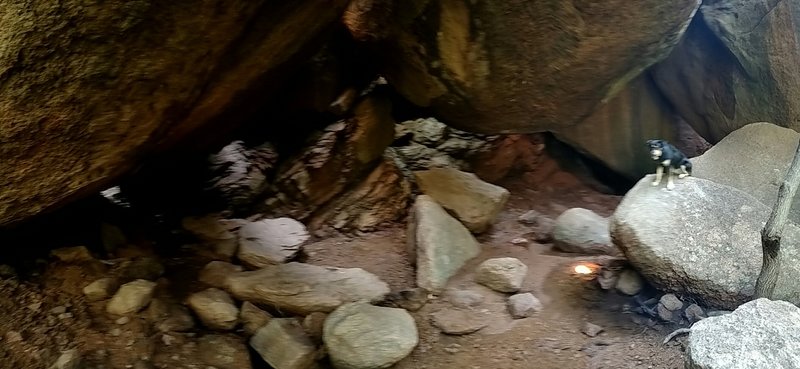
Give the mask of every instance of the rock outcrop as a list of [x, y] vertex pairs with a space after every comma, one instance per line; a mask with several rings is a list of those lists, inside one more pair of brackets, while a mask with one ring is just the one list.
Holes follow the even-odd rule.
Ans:
[[[755, 284], [762, 262], [761, 230], [771, 210], [752, 197], [737, 189], [702, 179], [690, 177], [677, 181], [673, 191], [651, 186], [653, 174], [641, 179], [626, 195], [610, 219], [611, 239], [624, 253], [631, 264], [649, 281], [661, 289], [692, 297], [708, 306], [732, 310], [753, 297]], [[800, 304], [800, 287], [796, 282], [800, 275], [800, 230], [794, 223], [788, 223], [783, 235], [782, 267], [775, 291], [775, 298]]]
[[387, 80], [414, 104], [432, 108], [436, 114], [457, 128], [482, 133], [536, 132], [575, 125], [588, 116], [601, 102], [610, 98], [643, 70], [666, 56], [677, 43], [699, 5], [697, 0], [650, 0], [633, 4], [621, 1], [578, 3], [549, 0], [532, 4], [521, 2], [475, 3], [464, 0], [442, 0], [438, 1], [415, 1], [395, 7], [395, 13], [386, 27], [396, 31], [383, 41]]
[[[79, 197], [98, 192], [123, 173], [135, 167], [141, 158], [158, 150], [169, 148], [192, 132], [221, 123], [231, 125], [226, 117], [254, 92], [260, 97], [276, 92], [278, 69], [290, 66], [312, 41], [338, 20], [348, 2], [343, 0], [327, 1], [309, 0], [289, 3], [273, 3], [262, 1], [237, 1], [226, 5], [226, 11], [221, 12], [217, 3], [198, 1], [177, 3], [136, 2], [120, 6], [116, 3], [99, 2], [90, 4], [45, 2], [32, 5], [7, 4], [0, 14], [1, 29], [0, 80], [4, 87], [0, 93], [0, 158], [0, 226], [10, 225]], [[53, 50], [70, 50], [54, 54]]]
[[792, 1], [763, 2], [758, 0], [723, 0], [703, 3], [681, 42], [668, 58], [652, 68], [656, 83], [681, 116], [703, 137], [714, 144], [729, 133], [749, 123], [761, 121], [770, 121], [789, 128], [800, 129], [800, 37], [800, 27], [796, 21], [800, 8], [800, 4]]

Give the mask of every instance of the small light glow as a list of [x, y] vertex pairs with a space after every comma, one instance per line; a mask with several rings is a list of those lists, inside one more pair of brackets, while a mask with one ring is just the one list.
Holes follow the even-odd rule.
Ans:
[[581, 264], [574, 266], [574, 271], [579, 274], [590, 274], [592, 273], [592, 269], [589, 267], [585, 265]]

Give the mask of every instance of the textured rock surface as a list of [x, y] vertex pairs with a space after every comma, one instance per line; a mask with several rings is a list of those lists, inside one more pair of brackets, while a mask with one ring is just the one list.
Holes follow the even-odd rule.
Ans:
[[[756, 281], [762, 262], [761, 230], [771, 210], [752, 197], [736, 189], [706, 180], [690, 177], [678, 181], [673, 191], [651, 186], [652, 174], [641, 179], [626, 195], [612, 216], [610, 226], [612, 240], [624, 253], [631, 264], [649, 281], [661, 289], [692, 297], [708, 306], [727, 309], [732, 309], [752, 298]], [[784, 231], [782, 252], [783, 264], [775, 291], [775, 298], [800, 304], [800, 286], [795, 282], [800, 276], [800, 228], [790, 222]]]
[[507, 257], [502, 258], [497, 258], [489, 259], [481, 263], [477, 268], [475, 274], [475, 281], [498, 292], [515, 292], [520, 289], [527, 273], [527, 266], [518, 259]]
[[517, 319], [529, 317], [542, 309], [542, 305], [538, 298], [536, 298], [532, 293], [521, 293], [510, 296], [507, 302], [507, 305], [509, 312], [513, 318]]
[[403, 122], [397, 125], [395, 132], [395, 141], [392, 145], [401, 159], [409, 170], [425, 170], [437, 167], [449, 167], [461, 170], [470, 171], [472, 162], [480, 154], [491, 150], [498, 136], [490, 136], [466, 132], [448, 126], [434, 118], [423, 118]]
[[359, 268], [346, 268], [326, 267], [294, 262], [286, 264], [269, 266], [259, 270], [231, 274], [226, 281], [226, 289], [237, 299], [274, 307], [282, 311], [305, 315], [315, 311], [330, 312], [342, 304], [361, 300], [378, 301], [390, 292], [387, 284], [374, 275]]
[[634, 5], [621, 1], [575, 3], [550, 0], [533, 5], [523, 2], [481, 3], [477, 4], [463, 0], [415, 1], [399, 9], [393, 20], [401, 31], [388, 44], [386, 79], [416, 105], [432, 107], [436, 115], [458, 128], [485, 133], [533, 132], [573, 125], [590, 114], [599, 103], [612, 95], [644, 69], [665, 57], [678, 40], [700, 2], [694, 0], [646, 1]]
[[193, 310], [203, 324], [210, 329], [219, 330], [232, 330], [238, 323], [239, 315], [239, 311], [234, 302], [226, 292], [215, 288], [210, 288], [190, 295], [187, 301], [188, 306]]
[[491, 225], [508, 200], [509, 192], [503, 188], [483, 181], [474, 174], [460, 171], [452, 168], [435, 168], [430, 170], [414, 172], [416, 179], [421, 191], [432, 198], [444, 208], [453, 214], [473, 233], [480, 233], [486, 231]]
[[309, 223], [309, 228], [313, 230], [321, 228], [324, 224], [339, 230], [347, 231], [351, 230], [371, 231], [377, 228], [382, 223], [402, 219], [406, 214], [411, 197], [411, 185], [407, 176], [403, 173], [397, 156], [392, 149], [387, 149], [380, 164], [360, 183], [343, 195], [336, 198], [312, 217]]
[[103, 300], [113, 295], [116, 291], [119, 286], [116, 280], [112, 278], [101, 278], [91, 283], [84, 287], [83, 291], [88, 301], [98, 301]]
[[270, 187], [265, 210], [304, 221], [322, 207], [333, 201], [349, 187], [358, 184], [382, 160], [385, 150], [393, 140], [395, 123], [391, 115], [391, 102], [387, 99], [376, 96], [368, 96], [357, 103], [351, 116], [329, 125], [320, 132], [309, 139], [310, 143], [306, 145], [302, 151], [282, 164], [274, 182]]
[[272, 368], [299, 369], [310, 369], [314, 367], [317, 356], [317, 348], [305, 334], [302, 327], [294, 318], [279, 318], [271, 320], [266, 326], [259, 329], [250, 340], [250, 345]]
[[267, 324], [273, 318], [272, 315], [249, 302], [245, 301], [241, 306], [239, 318], [242, 323], [245, 333], [249, 335], [254, 335], [259, 329]]
[[590, 114], [600, 102], [612, 95], [644, 69], [667, 56], [680, 37], [700, 2], [693, 0], [649, 1], [634, 7], [623, 1], [572, 4], [554, 0], [534, 3], [512, 2], [474, 4], [464, 0], [448, 0], [441, 2], [416, 1], [401, 8], [393, 19], [402, 31], [387, 45], [392, 52], [387, 54], [387, 80], [416, 105], [432, 107], [437, 114], [458, 128], [486, 133], [532, 132], [573, 125]]
[[122, 285], [112, 298], [109, 301], [106, 308], [107, 312], [114, 315], [124, 315], [134, 313], [140, 310], [146, 306], [152, 298], [156, 283], [149, 281], [140, 279]]
[[360, 369], [387, 368], [410, 354], [419, 341], [418, 333], [415, 321], [409, 313], [402, 309], [372, 306], [366, 303], [345, 304], [332, 312], [325, 321], [323, 329], [323, 339], [332, 363], [338, 369]]
[[[693, 176], [706, 179], [735, 188], [747, 193], [771, 208], [777, 199], [777, 195], [780, 184], [784, 179], [789, 166], [793, 159], [800, 137], [798, 132], [769, 123], [760, 122], [749, 124], [731, 133], [702, 155], [692, 159], [693, 167]], [[796, 223], [800, 223], [800, 197], [796, 197], [790, 210], [790, 218]]]
[[[0, 226], [24, 219], [78, 197], [98, 192], [111, 181], [137, 164], [137, 159], [154, 150], [168, 147], [199, 128], [209, 127], [217, 122], [230, 125], [231, 121], [222, 118], [249, 92], [259, 91], [259, 98], [272, 91], [276, 68], [289, 66], [314, 38], [336, 21], [348, 2], [311, 0], [283, 4], [260, 1], [239, 1], [228, 4], [222, 13], [217, 3], [200, 1], [162, 3], [141, 1], [121, 6], [117, 3], [99, 2], [89, 4], [73, 1], [61, 3], [55, 12], [52, 3], [26, 4], [9, 3], [0, 14], [1, 31], [0, 79], [5, 87], [0, 94], [0, 143], [0, 222]], [[71, 50], [67, 53], [56, 55], [51, 50]], [[247, 27], [252, 24], [271, 26]]]
[[299, 253], [301, 244], [310, 238], [305, 226], [301, 223], [293, 219], [284, 217], [273, 219], [265, 219], [242, 226], [239, 232], [239, 246], [237, 256], [242, 263], [253, 268], [259, 268], [269, 265], [287, 262]]
[[792, 1], [777, 1], [765, 3], [758, 0], [723, 0], [704, 3], [682, 40], [669, 57], [653, 69], [655, 80], [660, 89], [680, 114], [702, 136], [714, 144], [729, 133], [751, 122], [769, 121], [795, 129], [799, 128], [800, 100], [800, 27], [796, 21], [800, 12], [800, 3]]
[[252, 366], [248, 349], [245, 343], [239, 337], [211, 334], [207, 334], [200, 338], [197, 346], [199, 355], [205, 364], [220, 369], [250, 369]]
[[218, 288], [224, 288], [226, 279], [228, 275], [245, 270], [241, 266], [221, 261], [215, 261], [210, 262], [199, 272], [198, 277], [199, 281], [206, 284], [211, 287]]
[[798, 368], [800, 361], [800, 332], [797, 328], [800, 317], [800, 308], [784, 301], [773, 301], [765, 299], [756, 299], [740, 306], [732, 313], [721, 316], [704, 319], [694, 324], [689, 335], [685, 361], [687, 369], [715, 369]]
[[445, 286], [447, 281], [469, 260], [477, 256], [480, 251], [480, 246], [473, 236], [463, 225], [450, 215], [430, 197], [425, 195], [419, 195], [416, 199], [408, 221], [408, 249], [412, 262], [416, 262], [416, 275], [417, 285], [434, 293], [440, 292]]
[[451, 335], [463, 335], [475, 332], [485, 327], [489, 324], [489, 320], [481, 313], [473, 310], [465, 309], [452, 309], [446, 308], [431, 314], [431, 321], [433, 325], [440, 329], [443, 333]]

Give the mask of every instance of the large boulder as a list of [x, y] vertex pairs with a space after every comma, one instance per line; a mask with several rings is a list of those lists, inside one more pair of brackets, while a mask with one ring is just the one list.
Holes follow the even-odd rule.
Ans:
[[415, 0], [396, 7], [382, 28], [396, 31], [383, 42], [386, 67], [386, 79], [415, 105], [431, 107], [436, 114], [458, 128], [483, 133], [535, 132], [574, 125], [590, 114], [600, 102], [610, 98], [643, 70], [668, 55], [672, 47], [678, 42], [699, 4], [698, 0], [648, 0], [634, 4], [619, 0], [580, 3], [551, 0], [538, 1], [534, 4], [525, 2], [476, 2], [465, 0]]
[[[776, 201], [779, 188], [793, 159], [800, 137], [796, 131], [768, 123], [751, 123], [731, 133], [701, 156], [691, 159], [693, 166], [693, 175], [742, 190], [766, 205], [772, 207]], [[800, 223], [800, 197], [795, 197], [790, 213], [790, 217], [795, 223]]]
[[759, 0], [719, 0], [704, 2], [682, 41], [668, 58], [653, 68], [655, 80], [660, 89], [680, 114], [699, 134], [712, 143], [716, 143], [729, 133], [751, 122], [769, 121], [791, 128], [800, 128], [798, 117], [800, 111], [800, 26], [796, 20], [800, 11], [800, 3], [793, 1], [764, 2]]
[[800, 368], [800, 331], [797, 326], [800, 321], [800, 308], [783, 301], [773, 301], [762, 298], [743, 304], [732, 313], [700, 320], [691, 327], [685, 359], [686, 369], [737, 369]]
[[279, 2], [234, 0], [226, 3], [222, 12], [218, 2], [190, 1], [181, 2], [97, 2], [87, 3], [46, 1], [30, 4], [6, 1], [0, 7], [0, 112], [0, 226], [9, 225], [78, 197], [97, 192], [120, 175], [137, 165], [137, 160], [156, 150], [166, 149], [196, 130], [219, 123], [230, 124], [227, 113], [241, 113], [240, 105], [249, 93], [260, 97], [272, 92], [286, 72], [282, 68], [292, 65], [313, 40], [337, 21], [348, 0]]
[[[626, 195], [610, 219], [611, 239], [623, 252], [633, 266], [648, 280], [661, 289], [690, 296], [707, 305], [730, 310], [751, 299], [762, 262], [761, 231], [771, 210], [749, 195], [737, 189], [706, 180], [690, 177], [677, 181], [673, 191], [665, 190], [663, 182], [659, 187], [650, 186], [654, 175], [648, 175], [638, 182]], [[800, 276], [800, 228], [790, 222], [784, 231], [782, 253], [783, 262], [775, 291], [775, 298], [800, 304], [800, 285], [796, 282]]]
[[568, 127], [559, 127], [553, 132], [559, 140], [567, 143], [582, 153], [604, 164], [609, 168], [633, 181], [654, 171], [654, 166], [644, 144], [647, 140], [657, 138], [677, 143], [679, 132], [674, 111], [654, 84], [649, 73], [644, 73], [627, 84], [625, 88], [612, 98], [600, 104], [591, 115], [576, 125]]

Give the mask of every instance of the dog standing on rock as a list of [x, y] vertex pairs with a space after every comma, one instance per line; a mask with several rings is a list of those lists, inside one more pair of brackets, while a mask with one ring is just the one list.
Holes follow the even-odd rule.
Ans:
[[692, 173], [692, 164], [684, 154], [674, 146], [663, 140], [648, 140], [647, 143], [650, 153], [652, 159], [658, 163], [656, 170], [656, 178], [652, 183], [653, 186], [657, 186], [660, 184], [664, 171], [667, 170], [667, 189], [671, 191], [674, 187], [673, 178], [673, 174], [678, 174], [678, 178], [684, 178]]

